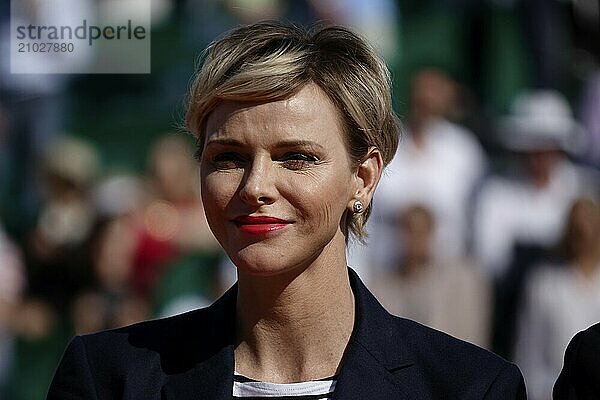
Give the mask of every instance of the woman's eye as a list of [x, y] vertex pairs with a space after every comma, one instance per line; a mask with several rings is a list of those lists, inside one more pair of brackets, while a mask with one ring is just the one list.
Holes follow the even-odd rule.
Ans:
[[222, 153], [216, 155], [212, 158], [212, 162], [216, 169], [230, 169], [239, 168], [245, 161], [243, 157], [239, 154], [230, 152]]
[[298, 153], [289, 153], [285, 154], [282, 158], [282, 162], [285, 167], [292, 169], [301, 169], [306, 167], [318, 161], [317, 157], [308, 154], [302, 153]]

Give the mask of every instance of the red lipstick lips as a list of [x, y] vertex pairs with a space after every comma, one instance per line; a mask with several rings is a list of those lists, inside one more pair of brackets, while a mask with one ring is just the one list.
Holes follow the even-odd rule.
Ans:
[[253, 234], [265, 234], [282, 229], [291, 223], [290, 222], [277, 218], [265, 216], [238, 216], [233, 221], [242, 232]]

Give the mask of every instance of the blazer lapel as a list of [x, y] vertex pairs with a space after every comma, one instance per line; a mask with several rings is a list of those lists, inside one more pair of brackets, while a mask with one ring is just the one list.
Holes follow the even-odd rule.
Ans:
[[192, 346], [174, 346], [183, 349], [182, 354], [174, 356], [186, 359], [191, 359], [190, 368], [178, 373], [167, 375], [166, 382], [162, 389], [162, 398], [168, 400], [195, 400], [199, 399], [214, 400], [230, 400], [232, 395], [234, 366], [234, 349], [233, 342], [235, 310], [235, 305], [237, 293], [237, 283], [216, 302], [207, 309], [208, 315], [202, 326], [198, 326], [195, 332], [189, 335]]
[[332, 399], [336, 400], [393, 399], [415, 399], [419, 396], [410, 385], [411, 368], [412, 364], [401, 365], [398, 370], [386, 368], [365, 349], [358, 345], [348, 353], [340, 372]]
[[349, 268], [350, 280], [355, 297], [356, 311], [356, 321], [354, 330], [343, 360], [333, 397], [334, 400], [373, 399], [416, 399], [421, 397], [419, 392], [412, 383], [419, 381], [418, 373], [411, 350], [405, 345], [394, 319], [378, 302], [360, 280], [354, 271]]
[[202, 362], [197, 365], [192, 369], [183, 373], [169, 376], [167, 382], [163, 387], [163, 391], [162, 398], [169, 400], [190, 400], [205, 399], [209, 400], [231, 399], [233, 384], [233, 346], [229, 345], [209, 359]]

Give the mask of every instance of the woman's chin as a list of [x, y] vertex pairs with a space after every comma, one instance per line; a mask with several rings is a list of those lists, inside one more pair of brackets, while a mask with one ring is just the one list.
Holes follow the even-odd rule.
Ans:
[[242, 275], [258, 277], [271, 277], [284, 274], [290, 272], [293, 268], [291, 269], [281, 265], [275, 265], [273, 264], [265, 265], [253, 263], [252, 264], [242, 263], [238, 263], [236, 266], [238, 270], [238, 275]]
[[240, 256], [231, 258], [233, 262], [236, 266], [238, 271], [238, 275], [261, 277], [272, 277], [280, 275], [291, 274], [298, 272], [299, 268], [298, 264], [291, 263], [281, 257], [256, 257], [238, 257]]

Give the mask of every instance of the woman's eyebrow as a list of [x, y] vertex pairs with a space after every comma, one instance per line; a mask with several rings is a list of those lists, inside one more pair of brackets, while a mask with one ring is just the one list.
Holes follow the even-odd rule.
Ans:
[[308, 140], [285, 140], [275, 143], [274, 147], [277, 148], [286, 148], [303, 147], [307, 147], [320, 149], [324, 149], [324, 147], [318, 143]]
[[[318, 143], [308, 140], [283, 140], [275, 143], [272, 147], [275, 148], [286, 148], [307, 147], [319, 149], [324, 149], [324, 147]], [[236, 139], [228, 138], [216, 138], [208, 141], [206, 144], [207, 147], [211, 145], [231, 146], [236, 147], [243, 147], [244, 143]]]
[[216, 138], [208, 141], [206, 144], [207, 148], [210, 145], [218, 145], [227, 146], [242, 147], [244, 144], [240, 141], [235, 139], [227, 138]]

